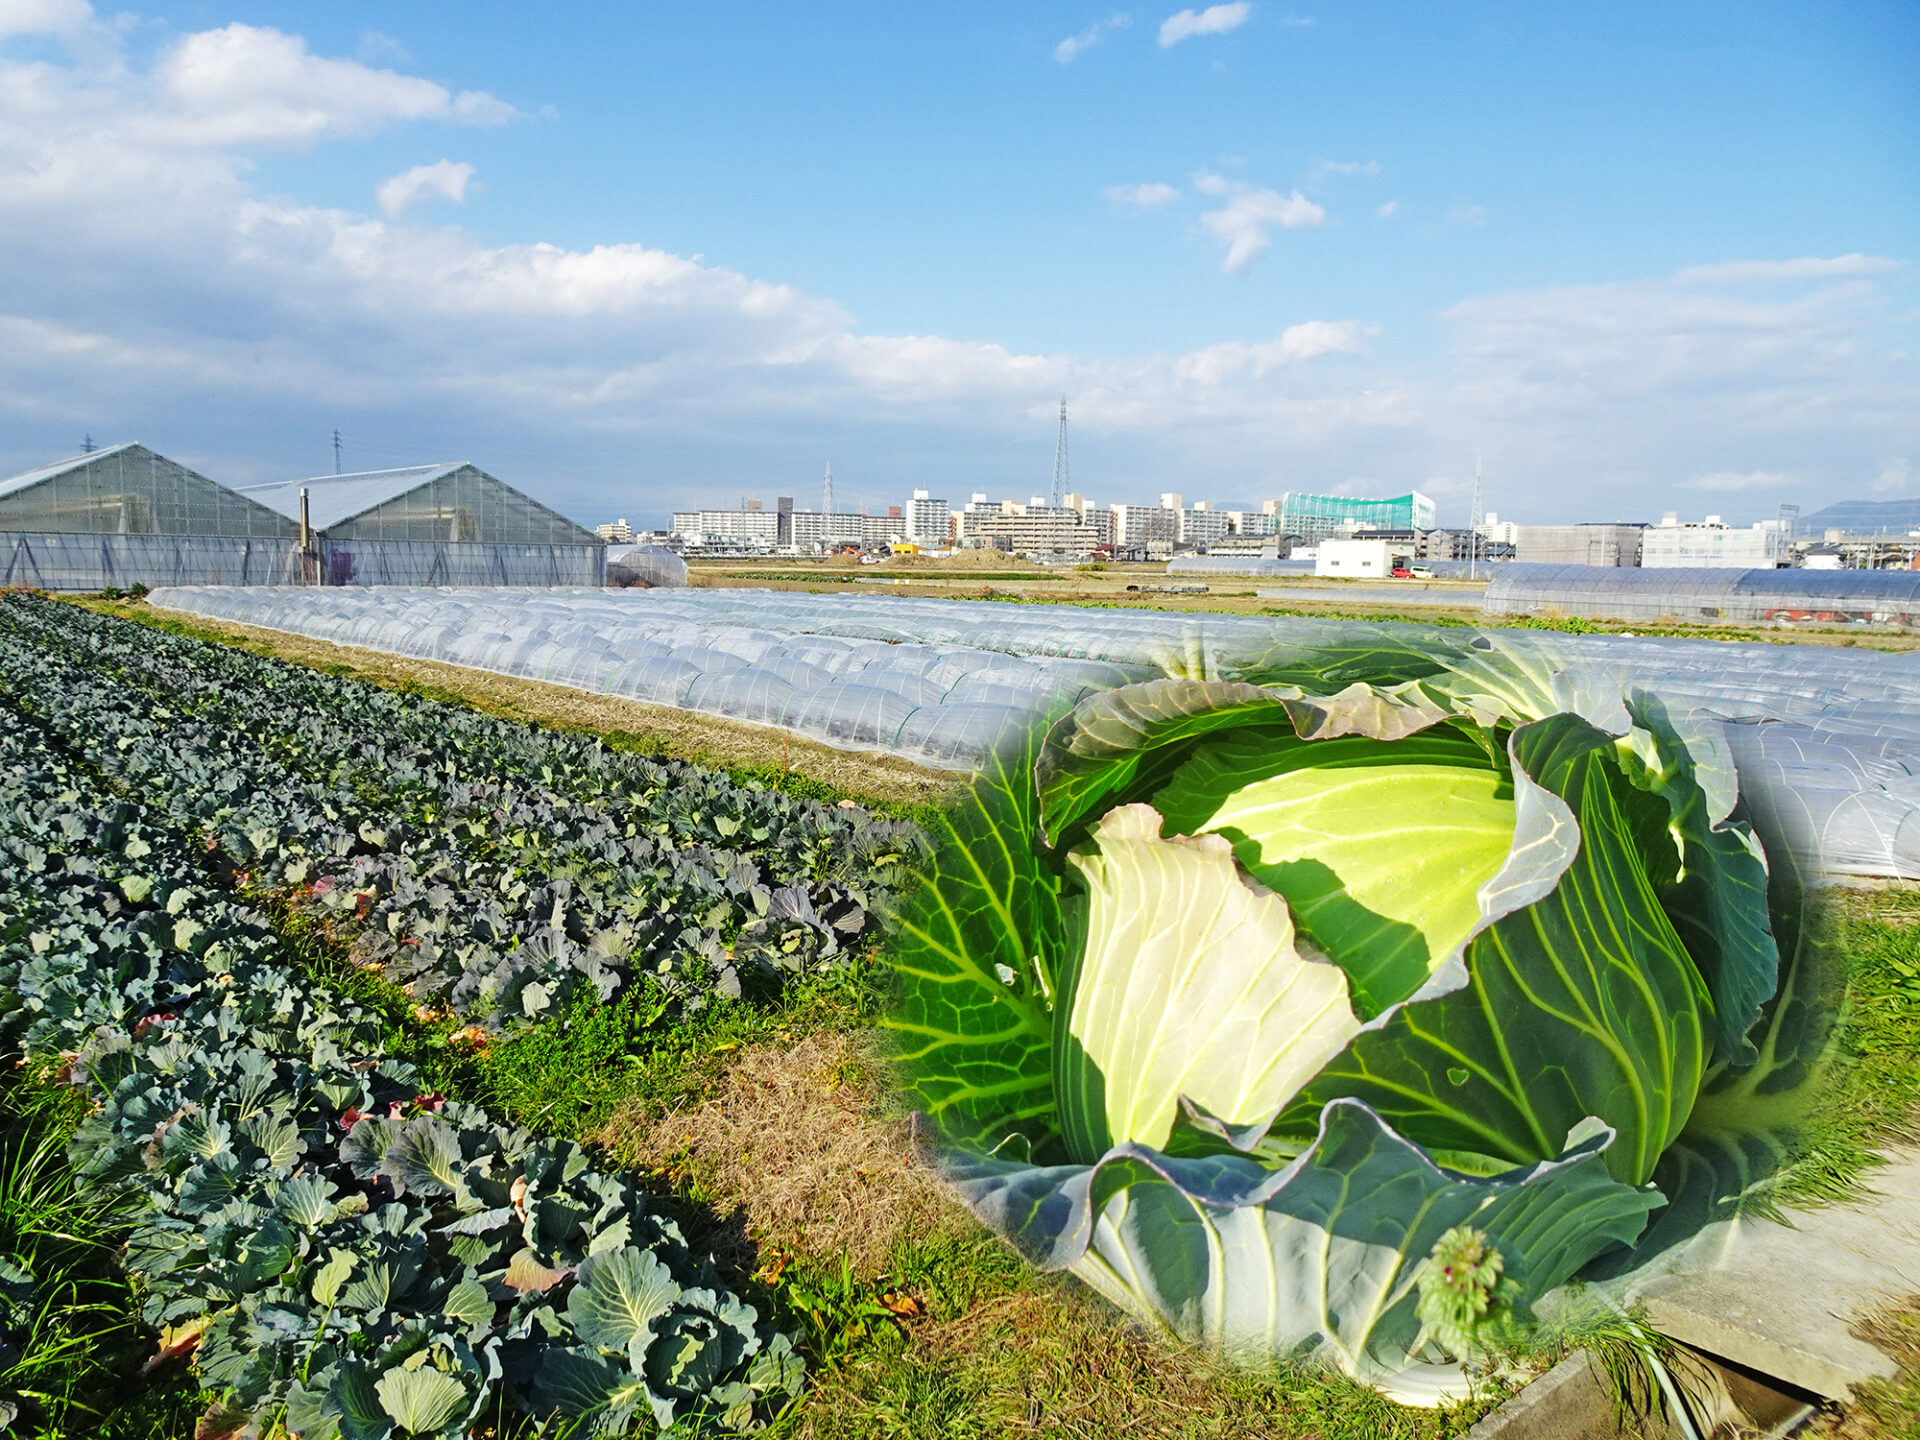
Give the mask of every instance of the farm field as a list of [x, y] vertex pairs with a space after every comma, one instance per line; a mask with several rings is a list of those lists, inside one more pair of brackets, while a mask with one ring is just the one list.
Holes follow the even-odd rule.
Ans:
[[[841, 805], [862, 787], [700, 770], [638, 751], [710, 743], [696, 726], [655, 744], [639, 725], [596, 738], [484, 716], [456, 700], [372, 685], [71, 606], [12, 596], [0, 603], [0, 677], [8, 750], [9, 911], [31, 917], [0, 963], [6, 1039], [31, 1061], [10, 1092], [15, 1137], [75, 1134], [109, 1176], [179, 1104], [257, 1106], [267, 1065], [288, 1094], [218, 1135], [195, 1131], [137, 1191], [148, 1211], [99, 1224], [102, 1246], [142, 1235], [126, 1261], [144, 1309], [186, 1343], [198, 1318], [239, 1305], [195, 1340], [198, 1365], [135, 1375], [156, 1339], [72, 1314], [93, 1368], [63, 1377], [58, 1432], [185, 1436], [222, 1386], [271, 1397], [300, 1354], [308, 1377], [377, 1366], [328, 1338], [313, 1287], [335, 1265], [342, 1315], [372, 1316], [358, 1281], [402, 1275], [388, 1237], [349, 1263], [366, 1217], [315, 1212], [261, 1193], [304, 1164], [346, 1199], [370, 1184], [403, 1240], [461, 1210], [460, 1190], [529, 1179], [555, 1148], [566, 1203], [591, 1215], [564, 1239], [515, 1214], [475, 1230], [472, 1260], [428, 1252], [409, 1299], [448, 1322], [425, 1346], [423, 1416], [473, 1406], [504, 1433], [553, 1393], [527, 1388], [526, 1313], [582, 1373], [611, 1390], [616, 1348], [575, 1332], [566, 1290], [613, 1266], [537, 1286], [615, 1230], [605, 1249], [636, 1269], [649, 1254], [680, 1289], [681, 1389], [648, 1387], [678, 1405], [796, 1435], [1458, 1435], [1502, 1393], [1450, 1411], [1401, 1410], [1348, 1381], [1307, 1371], [1240, 1373], [1151, 1342], [1073, 1282], [1039, 1278], [975, 1223], [912, 1161], [875, 1026], [889, 991], [869, 918], [920, 841], [908, 819]], [[1841, 910], [1857, 1003], [1831, 1129], [1818, 1135], [1805, 1200], [1857, 1182], [1868, 1142], [1911, 1133], [1920, 960], [1913, 895], [1897, 890], [1849, 898]], [[311, 1330], [287, 1339], [269, 1255], [177, 1249], [192, 1225], [182, 1201], [205, 1215], [237, 1202], [280, 1215]], [[117, 1079], [105, 1110], [85, 1121], [55, 1082], [69, 1053], [89, 1086], [129, 1070], [160, 1083], [136, 1108]], [[486, 676], [475, 697], [558, 720], [566, 706]], [[110, 1309], [118, 1280], [96, 1254], [78, 1282]], [[471, 1383], [487, 1344], [516, 1361], [492, 1389]], [[125, 1049], [89, 1057], [95, 1025], [128, 1022]], [[191, 1069], [233, 1089], [168, 1090], [187, 1055]], [[484, 1320], [468, 1280], [508, 1291]], [[333, 668], [364, 653], [322, 646], [312, 656]]]
[[[1477, 597], [1485, 585], [1468, 582], [1407, 582], [1402, 598], [1380, 599], [1381, 583], [1314, 577], [1168, 576], [1164, 562], [1062, 567], [981, 562], [970, 557], [943, 561], [899, 556], [870, 567], [819, 562], [716, 560], [691, 562], [689, 583], [702, 587], [790, 589], [816, 593], [869, 593], [883, 580], [888, 592], [909, 596], [1063, 604], [1186, 613], [1261, 615], [1558, 630], [1578, 634], [1623, 633], [1869, 648], [1897, 651], [1920, 650], [1920, 636], [1830, 628], [1787, 629], [1680, 621], [1669, 625], [1619, 624], [1574, 618], [1524, 618], [1477, 613]], [[1128, 586], [1205, 583], [1207, 594], [1130, 593]], [[1449, 590], [1446, 604], [1422, 604], [1422, 591]], [[1284, 598], [1263, 596], [1260, 591], [1280, 587], [1288, 592]], [[1472, 612], [1461, 608], [1461, 595], [1476, 596]]]

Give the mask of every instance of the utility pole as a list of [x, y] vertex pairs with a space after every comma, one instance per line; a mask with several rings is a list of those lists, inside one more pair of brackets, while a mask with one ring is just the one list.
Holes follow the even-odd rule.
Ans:
[[341, 474], [341, 436], [339, 430], [335, 427], [332, 437], [332, 445], [334, 453], [335, 469], [335, 475]]
[[1062, 395], [1060, 404], [1057, 443], [1053, 474], [1052, 503], [1055, 509], [1063, 506], [1065, 497], [1070, 488], [1068, 456], [1067, 419], [1066, 397]]
[[1480, 457], [1476, 456], [1475, 479], [1471, 505], [1469, 545], [1470, 551], [1470, 580], [1477, 580], [1477, 567], [1478, 553], [1481, 546], [1481, 531], [1484, 523], [1482, 469]]

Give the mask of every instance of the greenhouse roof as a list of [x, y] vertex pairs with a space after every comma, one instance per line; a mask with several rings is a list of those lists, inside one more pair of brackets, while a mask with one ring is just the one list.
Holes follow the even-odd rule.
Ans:
[[242, 494], [292, 519], [300, 519], [300, 490], [304, 487], [309, 491], [309, 525], [323, 531], [408, 493], [443, 476], [467, 467], [471, 462], [455, 462], [342, 475], [330, 475], [241, 487]]
[[17, 493], [59, 475], [120, 452], [143, 448], [135, 442], [127, 442], [84, 453], [0, 481], [0, 496]]

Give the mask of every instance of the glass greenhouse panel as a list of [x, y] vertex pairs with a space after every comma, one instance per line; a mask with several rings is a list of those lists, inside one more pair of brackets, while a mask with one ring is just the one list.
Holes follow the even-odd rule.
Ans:
[[296, 541], [171, 535], [14, 533], [0, 531], [0, 584], [54, 591], [83, 592], [144, 584], [152, 588], [188, 585], [284, 585], [298, 583], [301, 573]]

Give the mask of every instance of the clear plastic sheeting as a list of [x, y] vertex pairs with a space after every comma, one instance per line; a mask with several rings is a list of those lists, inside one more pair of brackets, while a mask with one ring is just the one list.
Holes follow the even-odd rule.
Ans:
[[1901, 629], [1920, 628], [1920, 571], [1770, 569], [1675, 569], [1511, 564], [1494, 568], [1485, 603], [1487, 614], [1552, 614], [1627, 621], [1683, 620], [1746, 623], [1883, 626]]
[[292, 585], [300, 581], [300, 559], [296, 540], [213, 536], [0, 532], [0, 584], [54, 591], [98, 591], [111, 586], [125, 588], [141, 583], [153, 588], [188, 585]]
[[[1101, 689], [1157, 675], [1230, 677], [1256, 657], [1382, 643], [1458, 642], [1472, 631], [1328, 621], [876, 596], [730, 590], [320, 590], [205, 588], [155, 593], [157, 605], [375, 649], [435, 659], [786, 728], [841, 747], [886, 751], [932, 767], [974, 768], [1009, 730]], [[1587, 665], [1663, 697], [1673, 708], [1724, 722], [1744, 791], [1776, 857], [1810, 876], [1920, 877], [1920, 656], [1835, 646], [1716, 642], [1504, 630], [1499, 644], [1558, 666]]]
[[599, 545], [498, 543], [477, 541], [383, 540], [328, 539], [318, 542], [321, 584], [329, 586], [509, 586], [546, 587], [599, 585], [604, 577], [604, 547]]
[[662, 547], [633, 544], [614, 544], [606, 547], [606, 577], [608, 585], [683, 588], [688, 585], [688, 571], [684, 559], [678, 554]]
[[207, 616], [784, 728], [840, 748], [889, 752], [935, 768], [975, 768], [1012, 727], [1067, 707], [1094, 691], [1161, 673], [1161, 666], [1011, 652], [970, 643], [924, 642], [883, 624], [854, 624], [848, 634], [820, 634], [835, 598], [733, 591], [639, 590], [555, 590], [510, 594], [491, 589], [206, 589], [158, 592], [153, 603]]

